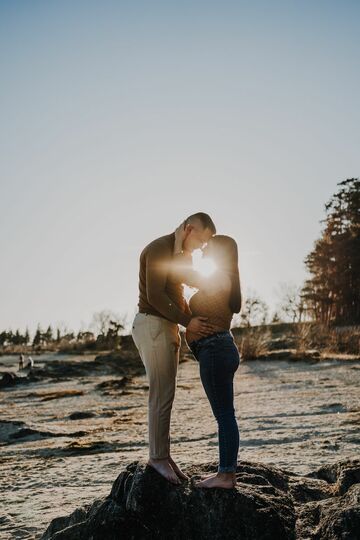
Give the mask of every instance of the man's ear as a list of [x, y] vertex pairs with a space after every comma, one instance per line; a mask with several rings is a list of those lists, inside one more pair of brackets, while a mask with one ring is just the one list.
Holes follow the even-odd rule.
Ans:
[[184, 224], [184, 228], [186, 235], [186, 237], [190, 234], [194, 227], [190, 224], [189, 223], [185, 225]]
[[185, 241], [191, 232], [193, 228], [193, 226], [192, 225], [188, 223], [189, 224], [184, 225], [184, 241]]

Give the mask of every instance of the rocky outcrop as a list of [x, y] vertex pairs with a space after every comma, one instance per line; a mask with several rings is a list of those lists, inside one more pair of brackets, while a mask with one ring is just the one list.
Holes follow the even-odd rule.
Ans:
[[11, 372], [6, 372], [2, 374], [2, 378], [0, 380], [0, 388], [2, 388], [14, 386], [20, 382], [22, 382], [20, 377], [17, 377], [15, 373]]
[[13, 444], [19, 442], [40, 440], [40, 439], [60, 437], [73, 437], [77, 438], [82, 437], [88, 434], [86, 431], [64, 432], [57, 431], [57, 432], [41, 430], [28, 426], [24, 421], [6, 420], [0, 420], [0, 444]]
[[211, 464], [188, 468], [187, 473], [193, 478], [190, 482], [177, 486], [170, 484], [151, 468], [137, 463], [130, 464], [116, 479], [109, 495], [77, 510], [69, 516], [54, 519], [40, 540], [107, 540], [154, 539], [195, 540], [208, 539], [277, 540], [294, 539], [331, 540], [340, 539], [355, 540], [359, 538], [360, 524], [360, 460], [351, 460], [324, 467], [304, 477], [269, 466], [250, 462], [240, 462], [237, 472], [238, 486], [232, 490], [207, 490], [196, 488], [193, 482], [199, 475], [215, 471], [216, 467]]
[[[35, 368], [20, 376], [13, 372], [0, 372], [0, 390], [4, 388], [11, 388], [23, 384], [46, 381], [53, 382], [64, 382], [76, 378], [101, 375], [113, 375], [122, 376], [122, 383], [114, 383], [113, 388], [117, 384], [124, 386], [133, 377], [145, 374], [145, 370], [138, 354], [132, 353], [123, 354], [116, 352], [112, 353], [99, 355], [90, 360], [79, 359], [70, 361], [54, 360], [47, 360], [43, 366], [35, 366]], [[104, 389], [99, 386], [100, 391]]]
[[23, 374], [19, 376], [14, 372], [12, 371], [1, 373], [2, 377], [0, 380], [0, 391], [4, 388], [10, 388], [21, 385], [25, 385], [34, 382], [40, 381], [42, 377], [40, 375], [34, 373], [34, 370], [28, 370], [25, 374], [23, 369]]
[[114, 379], [101, 382], [96, 385], [96, 389], [101, 391], [105, 395], [119, 395], [119, 390], [123, 390], [125, 386], [129, 385], [131, 382], [131, 378], [126, 376], [119, 379]]
[[0, 380], [0, 390], [7, 388], [12, 388], [30, 384], [31, 383], [40, 381], [44, 378], [39, 370], [39, 374], [36, 370], [28, 370], [25, 374], [25, 370], [23, 370], [22, 374], [18, 375], [12, 371], [1, 373], [2, 377]]

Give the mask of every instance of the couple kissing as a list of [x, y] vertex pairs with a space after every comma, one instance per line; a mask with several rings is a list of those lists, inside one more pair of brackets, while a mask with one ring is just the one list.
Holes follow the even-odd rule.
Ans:
[[[174, 232], [156, 239], [145, 247], [140, 256], [138, 312], [135, 316], [132, 327], [132, 336], [145, 368], [149, 385], [148, 412], [149, 465], [170, 482], [177, 484], [188, 479], [170, 455], [170, 425], [172, 405], [174, 400], [181, 339], [178, 325], [185, 327], [186, 342], [199, 366], [200, 378], [218, 427], [219, 461], [218, 472], [195, 483], [198, 488], [234, 488], [236, 481], [236, 473], [239, 444], [239, 432], [234, 409], [233, 384], [234, 375], [239, 365], [239, 353], [230, 330], [233, 315], [241, 310], [241, 295], [237, 245], [234, 239], [228, 236], [216, 234], [215, 225], [208, 214], [200, 212], [190, 216], [181, 223]], [[212, 261], [215, 269], [209, 274], [198, 272], [192, 265], [192, 252], [201, 248], [203, 261]], [[184, 297], [184, 284], [197, 289], [188, 303]]]

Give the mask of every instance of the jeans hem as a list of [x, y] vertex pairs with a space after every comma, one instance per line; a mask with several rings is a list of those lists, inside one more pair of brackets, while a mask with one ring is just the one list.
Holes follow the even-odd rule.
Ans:
[[237, 467], [236, 466], [220, 467], [219, 465], [218, 470], [219, 471], [217, 472], [222, 473], [236, 472]]

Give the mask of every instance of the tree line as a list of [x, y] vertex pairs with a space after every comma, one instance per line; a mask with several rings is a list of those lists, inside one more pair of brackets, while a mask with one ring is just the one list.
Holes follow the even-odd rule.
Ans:
[[109, 310], [103, 310], [94, 314], [88, 330], [83, 330], [75, 332], [66, 328], [53, 328], [50, 324], [45, 331], [38, 325], [32, 340], [28, 329], [23, 333], [19, 330], [14, 331], [10, 330], [0, 332], [0, 347], [19, 346], [27, 346], [40, 349], [49, 346], [70, 347], [76, 345], [83, 345], [93, 349], [104, 348], [116, 348], [120, 344], [121, 336], [125, 328], [125, 321], [126, 317], [119, 315]]
[[[275, 311], [270, 318], [268, 304], [253, 290], [249, 290], [244, 296], [241, 312], [233, 318], [233, 326], [252, 326], [270, 323], [311, 321], [328, 325], [360, 325], [360, 182], [358, 178], [351, 178], [338, 183], [339, 189], [325, 205], [325, 218], [319, 222], [324, 224], [319, 238], [314, 243], [314, 247], [303, 261], [310, 275], [301, 286], [290, 283], [281, 283], [278, 292], [278, 303]], [[24, 332], [8, 330], [0, 332], [0, 347], [4, 348], [9, 345], [20, 346], [44, 347], [50, 345], [78, 344], [91, 346], [95, 348], [118, 347], [125, 328], [125, 318], [107, 309], [94, 314], [89, 329], [80, 331], [76, 333], [70, 330], [57, 328], [53, 329], [50, 324], [45, 331], [39, 325], [32, 339], [27, 328]]]
[[321, 221], [324, 225], [320, 238], [316, 240], [313, 250], [305, 257], [305, 264], [310, 274], [301, 291], [301, 296], [306, 312], [310, 314], [311, 319], [325, 324], [356, 325], [360, 323], [360, 182], [358, 178], [351, 178], [338, 183], [339, 189], [325, 205], [326, 218]]
[[255, 323], [260, 324], [283, 322], [299, 322], [310, 321], [328, 326], [352, 326], [360, 324], [360, 182], [358, 178], [350, 178], [338, 183], [338, 190], [325, 205], [325, 218], [319, 222], [324, 224], [319, 238], [314, 242], [314, 246], [304, 260], [309, 276], [301, 286], [283, 282], [279, 295], [281, 299], [270, 322], [268, 316], [268, 308], [265, 302], [256, 294], [247, 295], [240, 314], [237, 318], [239, 326], [251, 326]]

